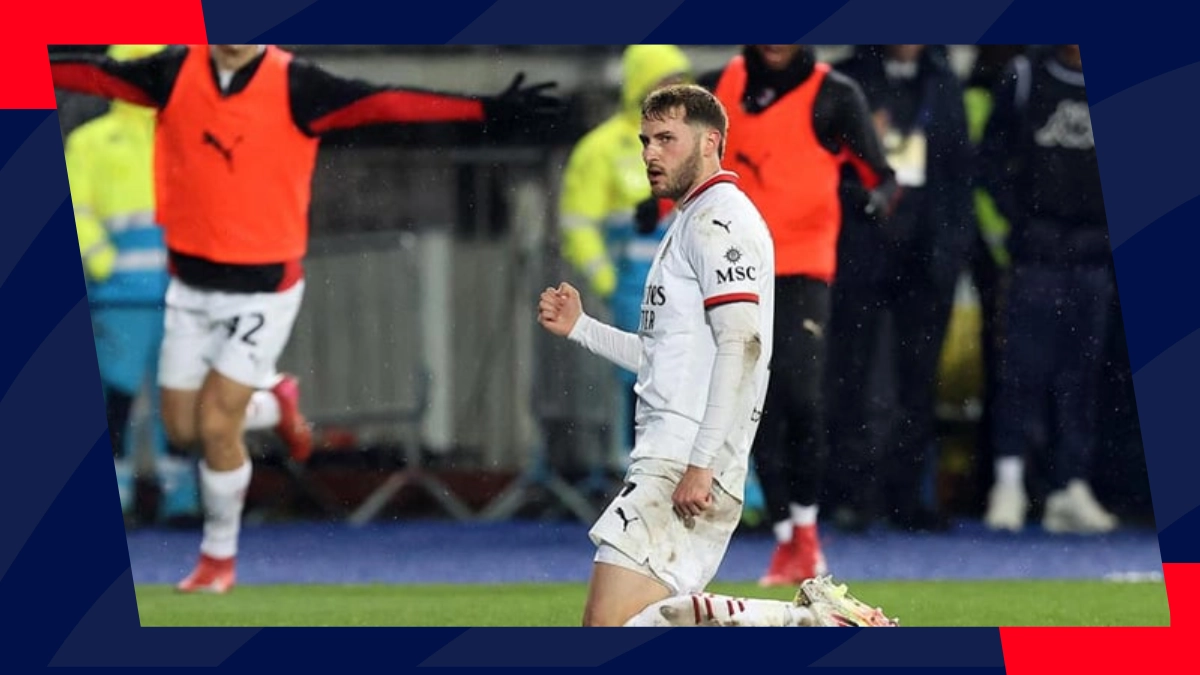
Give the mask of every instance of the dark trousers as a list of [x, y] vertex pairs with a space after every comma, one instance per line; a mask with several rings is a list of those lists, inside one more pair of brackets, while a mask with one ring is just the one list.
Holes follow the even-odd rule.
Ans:
[[128, 432], [134, 396], [130, 394], [112, 387], [105, 387], [104, 392], [106, 403], [106, 414], [114, 457], [121, 458], [126, 455], [125, 441], [126, 433]]
[[752, 450], [771, 523], [789, 519], [789, 504], [813, 505], [817, 503], [827, 456], [827, 445], [822, 384], [826, 354], [825, 335], [828, 329], [830, 305], [830, 288], [825, 282], [802, 276], [789, 276], [776, 278], [774, 336], [770, 379], [762, 417]]
[[993, 421], [993, 446], [997, 456], [1024, 456], [1031, 451], [1051, 448], [1051, 488], [1060, 488], [1073, 478], [1086, 478], [1098, 439], [1096, 431], [1097, 400], [1103, 371], [1103, 356], [1114, 290], [1110, 268], [1103, 266], [1059, 266], [1018, 264], [1014, 266], [1004, 310], [1000, 371]]
[[974, 484], [977, 496], [976, 503], [979, 508], [986, 508], [986, 495], [994, 480], [993, 463], [995, 452], [992, 446], [995, 405], [995, 394], [998, 388], [1000, 351], [999, 347], [1002, 337], [1002, 311], [1010, 272], [996, 262], [987, 243], [981, 235], [975, 240], [969, 263], [971, 277], [980, 297], [981, 321], [980, 344], [984, 378], [981, 405], [981, 417], [974, 436], [976, 443], [976, 479]]
[[[935, 399], [937, 371], [953, 300], [957, 275], [944, 268], [931, 275], [918, 257], [894, 260], [890, 277], [868, 282], [845, 276], [834, 286], [830, 363], [832, 463], [839, 474], [837, 501], [868, 518], [884, 503], [893, 521], [903, 526], [922, 526], [925, 511], [921, 506], [921, 482], [936, 439]], [[890, 392], [878, 390], [879, 377]]]

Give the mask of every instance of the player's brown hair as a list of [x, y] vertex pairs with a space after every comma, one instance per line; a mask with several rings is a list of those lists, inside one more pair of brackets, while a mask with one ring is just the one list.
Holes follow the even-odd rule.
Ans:
[[712, 93], [702, 87], [692, 84], [678, 84], [659, 88], [647, 96], [642, 107], [642, 118], [660, 120], [681, 107], [684, 111], [683, 122], [706, 127], [719, 131], [721, 138], [718, 148], [718, 158], [724, 157], [725, 141], [728, 131], [728, 117], [723, 105]]

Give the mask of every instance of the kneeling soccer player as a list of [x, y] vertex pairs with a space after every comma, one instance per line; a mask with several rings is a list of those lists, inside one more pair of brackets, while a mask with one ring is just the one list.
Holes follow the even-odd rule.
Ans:
[[589, 533], [598, 548], [582, 623], [588, 626], [890, 626], [896, 623], [850, 596], [826, 576], [803, 583], [794, 602], [732, 598], [702, 592], [714, 576], [740, 519], [750, 450], [768, 383], [774, 312], [773, 243], [760, 213], [737, 185], [737, 175], [720, 169], [728, 118], [720, 102], [700, 86], [676, 85], [657, 90], [646, 99], [642, 114], [643, 159], [654, 196], [676, 202], [648, 276], [637, 335], [598, 322], [584, 313], [578, 292], [567, 284], [544, 290], [539, 303], [539, 321], [549, 332], [569, 339], [637, 375], [636, 441], [623, 490], [610, 504]]

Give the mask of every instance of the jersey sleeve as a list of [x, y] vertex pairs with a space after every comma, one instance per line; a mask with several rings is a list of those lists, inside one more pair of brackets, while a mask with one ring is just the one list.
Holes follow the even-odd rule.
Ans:
[[173, 45], [160, 52], [135, 60], [119, 61], [105, 55], [81, 54], [56, 54], [51, 56], [51, 73], [54, 87], [79, 93], [120, 100], [149, 107], [163, 108], [167, 103], [188, 51], [187, 46]]
[[429, 91], [413, 88], [378, 85], [364, 80], [338, 76], [304, 59], [294, 59], [289, 65], [289, 83], [293, 118], [299, 127], [312, 135], [320, 135], [334, 131], [379, 124], [401, 124], [447, 122], [481, 122], [485, 120], [484, 100], [478, 97]]
[[706, 309], [737, 302], [758, 303], [762, 275], [771, 273], [766, 256], [774, 254], [758, 232], [760, 225], [752, 215], [738, 209], [717, 207], [700, 212], [684, 232], [682, 251], [694, 271], [702, 292]]
[[828, 108], [833, 110], [829, 131], [834, 137], [823, 141], [842, 145], [848, 150], [846, 158], [857, 173], [864, 186], [869, 190], [873, 190], [882, 183], [895, 181], [893, 171], [887, 161], [883, 147], [874, 127], [870, 106], [864, 93], [857, 82], [837, 72], [833, 72], [823, 81], [819, 96], [829, 97]]

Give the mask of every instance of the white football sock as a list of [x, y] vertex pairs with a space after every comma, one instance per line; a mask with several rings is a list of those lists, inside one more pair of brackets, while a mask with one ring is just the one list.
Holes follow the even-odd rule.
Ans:
[[236, 556], [241, 517], [252, 470], [250, 461], [246, 460], [241, 467], [230, 471], [212, 471], [203, 460], [198, 464], [204, 513], [203, 537], [200, 548], [202, 553], [212, 558], [225, 559]]
[[802, 506], [797, 504], [790, 504], [789, 508], [792, 520], [795, 525], [801, 527], [817, 524], [818, 509], [817, 505]]
[[665, 599], [647, 607], [626, 623], [625, 627], [693, 627], [697, 626], [746, 627], [804, 627], [816, 625], [810, 609], [783, 601], [739, 598], [705, 593], [695, 593]]
[[996, 482], [1002, 485], [1008, 486], [1023, 487], [1023, 458], [1016, 456], [1007, 456], [996, 459], [995, 466]]
[[247, 406], [245, 424], [245, 430], [260, 430], [273, 428], [279, 424], [280, 418], [280, 408], [278, 400], [272, 392], [264, 390], [259, 390], [254, 392]]
[[791, 520], [779, 521], [773, 525], [773, 532], [778, 543], [783, 544], [789, 543], [793, 537], [793, 524]]

